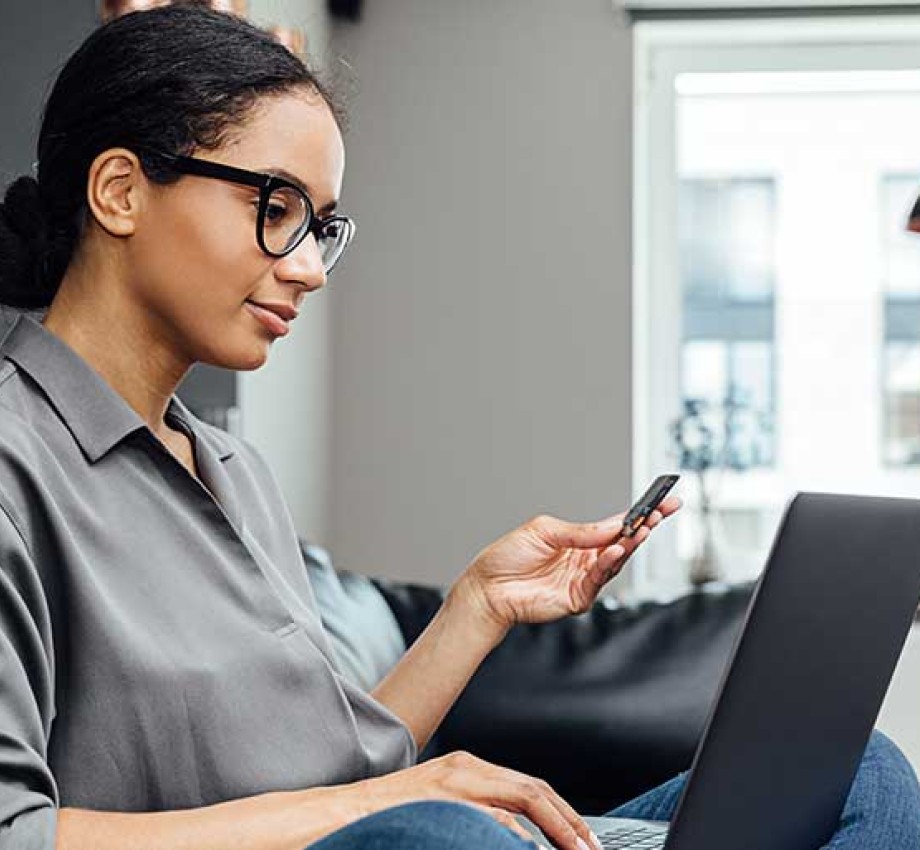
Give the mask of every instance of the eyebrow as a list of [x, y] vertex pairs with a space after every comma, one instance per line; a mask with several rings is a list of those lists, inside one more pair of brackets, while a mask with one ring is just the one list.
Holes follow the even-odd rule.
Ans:
[[[306, 184], [295, 175], [285, 169], [273, 167], [263, 169], [263, 173], [271, 174], [285, 179], [292, 183], [302, 190], [312, 200], [313, 196]], [[321, 208], [315, 211], [320, 215], [328, 215], [335, 211], [338, 205], [338, 200], [332, 200]]]

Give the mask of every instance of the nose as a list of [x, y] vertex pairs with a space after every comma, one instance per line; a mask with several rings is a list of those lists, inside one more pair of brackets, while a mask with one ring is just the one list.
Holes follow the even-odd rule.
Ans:
[[[296, 283], [304, 287], [309, 292], [319, 289], [326, 284], [326, 275], [320, 250], [314, 235], [310, 233], [292, 252], [278, 259], [275, 265], [275, 274], [281, 281]], [[297, 296], [299, 302], [305, 293], [301, 293]]]

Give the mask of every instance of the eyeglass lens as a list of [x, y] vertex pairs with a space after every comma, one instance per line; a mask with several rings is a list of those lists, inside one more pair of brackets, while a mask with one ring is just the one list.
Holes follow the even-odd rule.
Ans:
[[267, 248], [273, 253], [281, 254], [285, 252], [301, 238], [308, 223], [309, 209], [305, 199], [301, 194], [288, 187], [278, 187], [269, 195], [266, 205], [263, 226], [263, 237]]
[[[279, 187], [272, 191], [268, 198], [263, 225], [263, 237], [266, 247], [273, 253], [280, 255], [287, 252], [304, 239], [306, 230], [310, 223], [309, 219], [310, 211], [305, 198], [298, 192], [288, 187]], [[322, 226], [316, 234], [324, 268], [328, 272], [340, 257], [351, 236], [351, 229], [347, 221], [339, 219], [333, 219]]]
[[322, 225], [317, 241], [321, 254], [324, 267], [327, 272], [336, 264], [352, 237], [352, 226], [350, 222], [344, 219], [334, 219]]

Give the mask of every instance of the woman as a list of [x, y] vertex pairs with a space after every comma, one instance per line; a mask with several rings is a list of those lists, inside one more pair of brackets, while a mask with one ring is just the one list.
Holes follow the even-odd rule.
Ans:
[[[544, 782], [459, 753], [414, 766], [416, 757], [477, 667], [515, 622], [545, 622], [585, 610], [650, 531], [616, 543], [621, 516], [583, 525], [540, 516], [483, 550], [457, 580], [435, 620], [372, 695], [361, 693], [337, 673], [302, 563], [293, 524], [269, 468], [251, 445], [196, 420], [173, 393], [196, 361], [249, 370], [261, 367], [308, 294], [322, 287], [354, 230], [336, 211], [345, 156], [335, 104], [302, 63], [264, 33], [234, 17], [186, 5], [130, 14], [102, 27], [67, 61], [49, 97], [38, 142], [37, 180], [23, 176], [9, 187], [0, 213], [0, 303], [47, 311], [41, 321], [21, 315], [0, 348], [0, 848], [179, 850], [484, 847], [527, 847], [512, 813], [525, 813], [561, 849], [582, 850], [596, 839], [578, 815]], [[906, 798], [902, 756], [877, 740], [858, 781]], [[880, 826], [873, 804], [850, 809], [841, 836], [892, 838], [900, 824]], [[681, 778], [630, 805], [631, 815], [669, 816]], [[651, 517], [650, 527], [679, 508], [672, 497]]]

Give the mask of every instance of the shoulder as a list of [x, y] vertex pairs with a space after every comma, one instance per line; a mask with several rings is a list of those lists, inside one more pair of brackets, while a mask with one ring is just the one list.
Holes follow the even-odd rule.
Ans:
[[25, 373], [11, 360], [0, 358], [0, 450], [20, 451], [26, 454], [32, 453], [47, 442], [49, 423], [57, 418], [48, 416], [48, 401], [29, 375]]
[[10, 360], [0, 360], [0, 509], [20, 530], [24, 528], [29, 506], [40, 496], [42, 471], [57, 462], [46, 433], [49, 426], [48, 419], [34, 397], [34, 389], [29, 386], [27, 377]]
[[39, 469], [53, 460], [53, 455], [43, 443], [41, 432], [28, 399], [29, 389], [23, 383], [22, 376], [11, 361], [0, 360], [0, 572], [18, 587], [32, 586], [34, 590], [39, 584], [25, 575], [32, 572], [32, 558], [34, 554], [32, 527], [36, 516], [43, 512], [38, 506], [42, 498]]
[[36, 462], [47, 449], [47, 430], [49, 418], [47, 414], [47, 403], [36, 397], [37, 390], [32, 384], [31, 379], [10, 360], [0, 360], [0, 457]]

